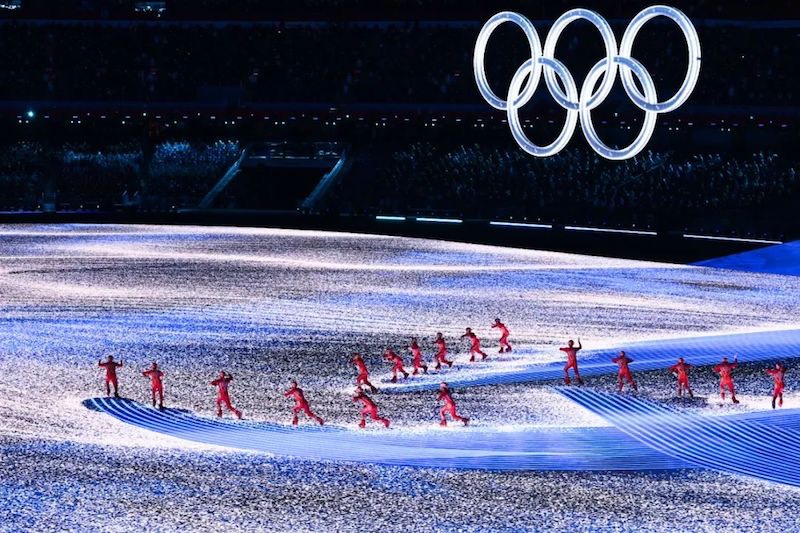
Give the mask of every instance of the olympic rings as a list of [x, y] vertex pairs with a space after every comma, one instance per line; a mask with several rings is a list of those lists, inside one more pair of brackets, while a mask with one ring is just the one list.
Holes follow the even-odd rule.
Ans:
[[[543, 46], [536, 30], [530, 20], [520, 14], [508, 11], [500, 12], [488, 20], [478, 35], [473, 58], [474, 74], [479, 91], [488, 104], [496, 109], [506, 111], [512, 134], [521, 148], [528, 153], [537, 157], [549, 157], [563, 150], [573, 135], [578, 120], [589, 144], [602, 157], [613, 160], [625, 160], [636, 156], [647, 146], [654, 131], [658, 114], [671, 112], [683, 105], [693, 91], [699, 78], [701, 62], [701, 48], [696, 29], [686, 15], [671, 6], [656, 5], [645, 9], [635, 16], [626, 29], [619, 47], [609, 23], [596, 12], [584, 9], [573, 9], [558, 18], [550, 30]], [[640, 62], [631, 57], [634, 42], [644, 24], [659, 16], [667, 17], [678, 25], [686, 40], [689, 61], [686, 75], [681, 86], [669, 100], [659, 102], [651, 75]], [[621, 79], [626, 93], [633, 103], [645, 112], [644, 125], [634, 142], [622, 149], [612, 149], [601, 141], [593, 126], [591, 114], [610, 94], [619, 69], [621, 73]], [[488, 41], [497, 27], [506, 22], [513, 23], [522, 29], [529, 43], [531, 56], [516, 72], [511, 81], [505, 101], [490, 89], [485, 69], [485, 54]], [[606, 54], [591, 70], [579, 92], [573, 77], [561, 61], [554, 57], [556, 46], [562, 32], [568, 25], [578, 20], [586, 20], [597, 28], [603, 40]], [[531, 142], [524, 133], [519, 117], [519, 110], [531, 100], [542, 78], [555, 102], [568, 112], [564, 126], [556, 141], [546, 146], [539, 146]], [[635, 75], [644, 90], [643, 95], [634, 81]], [[565, 90], [559, 86], [559, 79]]]

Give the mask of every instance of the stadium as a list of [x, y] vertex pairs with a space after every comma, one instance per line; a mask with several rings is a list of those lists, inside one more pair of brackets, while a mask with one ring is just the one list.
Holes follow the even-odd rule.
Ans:
[[4, 0], [0, 10], [0, 531], [791, 531], [800, 531], [800, 409], [794, 370], [800, 356], [800, 98], [800, 10], [794, 1], [673, 1], [663, 6], [635, 1], [480, 2], [476, 0], [236, 0]]

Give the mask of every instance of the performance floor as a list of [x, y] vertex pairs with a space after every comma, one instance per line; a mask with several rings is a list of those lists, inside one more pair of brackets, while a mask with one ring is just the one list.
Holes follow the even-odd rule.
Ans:
[[[0, 227], [0, 510], [17, 529], [102, 529], [108, 511], [119, 529], [196, 529], [221, 526], [249, 529], [379, 529], [403, 524], [405, 529], [672, 530], [668, 516], [681, 513], [689, 530], [721, 531], [746, 524], [763, 531], [798, 526], [783, 510], [800, 503], [793, 462], [783, 479], [765, 459], [748, 469], [730, 468], [724, 452], [737, 461], [768, 456], [771, 442], [781, 450], [775, 457], [793, 457], [798, 407], [790, 380], [784, 410], [774, 414], [769, 407], [770, 382], [762, 368], [777, 358], [791, 361], [800, 355], [800, 277], [387, 237], [262, 229], [72, 225]], [[435, 332], [444, 332], [457, 365], [440, 373], [390, 384], [381, 352], [388, 345], [404, 355], [410, 336], [417, 336], [429, 361]], [[357, 429], [358, 408], [350, 399], [355, 371], [348, 362], [354, 351], [363, 353], [379, 391], [374, 397], [393, 428]], [[722, 355], [739, 355], [739, 406], [721, 403], [709, 366]], [[609, 356], [620, 348], [629, 352], [642, 393], [617, 405]], [[281, 394], [295, 377], [327, 425], [290, 428], [290, 402]], [[212, 380], [221, 368], [233, 374], [231, 397], [246, 414], [243, 422], [215, 420]], [[561, 346], [570, 338], [581, 338], [585, 389], [560, 389]], [[461, 411], [472, 419], [470, 427], [439, 427], [435, 389], [441, 379], [451, 383]], [[675, 404], [672, 377], [664, 370], [680, 354], [696, 365], [692, 378], [697, 401]], [[120, 371], [122, 401], [104, 400], [97, 360], [110, 354], [126, 363]], [[156, 359], [165, 371], [167, 412], [147, 408], [149, 386], [140, 371]], [[472, 365], [459, 338], [467, 325], [477, 331], [490, 358]], [[511, 330], [512, 354], [498, 354], [493, 319], [499, 316]], [[656, 415], [680, 426], [694, 446], [685, 450], [652, 419]], [[747, 445], [713, 450], [714, 442], [745, 432]]]

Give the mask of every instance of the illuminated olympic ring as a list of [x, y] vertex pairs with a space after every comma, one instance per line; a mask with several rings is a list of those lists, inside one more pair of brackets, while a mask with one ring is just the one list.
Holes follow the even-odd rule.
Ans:
[[[506, 111], [513, 136], [521, 148], [531, 155], [542, 157], [553, 156], [563, 149], [572, 137], [579, 117], [587, 141], [599, 155], [612, 160], [624, 160], [634, 157], [643, 150], [652, 136], [658, 114], [670, 112], [680, 107], [690, 96], [698, 80], [701, 62], [700, 42], [695, 28], [687, 16], [677, 9], [666, 6], [652, 6], [641, 11], [626, 28], [618, 51], [616, 39], [608, 22], [596, 12], [584, 9], [569, 10], [556, 21], [547, 36], [543, 49], [537, 32], [529, 19], [515, 12], [500, 12], [487, 21], [478, 35], [474, 53], [474, 69], [476, 82], [483, 97], [493, 108]], [[688, 69], [682, 85], [673, 97], [663, 102], [658, 101], [652, 77], [642, 64], [630, 56], [635, 39], [645, 23], [659, 16], [667, 17], [676, 23], [683, 33], [688, 47]], [[600, 140], [592, 122], [591, 112], [607, 98], [615, 81], [618, 67], [625, 91], [634, 104], [645, 112], [643, 128], [633, 143], [622, 149], [612, 149]], [[512, 78], [506, 101], [497, 97], [489, 86], [485, 70], [485, 52], [489, 38], [497, 27], [506, 22], [512, 22], [522, 29], [529, 41], [531, 58], [521, 65]], [[574, 79], [563, 63], [554, 57], [557, 42], [564, 29], [577, 20], [586, 20], [597, 28], [604, 42], [606, 54], [590, 71], [579, 93]], [[532, 143], [524, 133], [519, 117], [519, 109], [528, 103], [534, 95], [543, 73], [548, 90], [557, 103], [567, 111], [566, 122], [557, 139], [549, 145], [541, 146]], [[644, 90], [644, 95], [636, 86], [633, 75], [637, 77]], [[593, 91], [602, 77], [599, 89]], [[561, 89], [558, 79], [566, 90]]]

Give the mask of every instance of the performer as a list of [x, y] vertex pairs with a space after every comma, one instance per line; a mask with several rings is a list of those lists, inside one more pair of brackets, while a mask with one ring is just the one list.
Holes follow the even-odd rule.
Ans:
[[213, 386], [217, 387], [218, 395], [216, 400], [217, 412], [217, 417], [222, 417], [222, 405], [224, 404], [229, 411], [233, 412], [238, 419], [242, 419], [242, 412], [234, 407], [231, 402], [228, 389], [230, 383], [233, 379], [232, 375], [229, 374], [222, 370], [217, 378], [210, 383]]
[[571, 384], [571, 380], [569, 376], [569, 369], [573, 370], [576, 379], [579, 384], [584, 385], [579, 373], [577, 361], [577, 352], [583, 348], [578, 337], [578, 343], [576, 348], [573, 340], [569, 340], [567, 347], [562, 347], [559, 349], [567, 354], [567, 362], [564, 368], [564, 382], [567, 386]]
[[725, 389], [730, 390], [732, 401], [735, 405], [739, 403], [735, 396], [734, 385], [731, 373], [738, 365], [738, 360], [735, 356], [733, 363], [728, 362], [728, 357], [723, 357], [721, 362], [714, 367], [713, 370], [720, 375], [720, 395], [723, 401], [725, 400]]
[[684, 358], [681, 357], [676, 364], [672, 366], [669, 370], [677, 379], [678, 396], [682, 398], [684, 389], [686, 390], [690, 398], [693, 398], [693, 394], [689, 384], [688, 375], [689, 370], [692, 366], [684, 361]]
[[777, 362], [774, 368], [770, 369], [769, 367], [766, 371], [774, 380], [774, 387], [772, 401], [772, 408], [776, 409], [776, 400], [778, 400], [778, 406], [782, 408], [783, 404], [784, 376], [786, 369], [781, 362]]
[[304, 396], [303, 390], [299, 388], [296, 380], [291, 380], [291, 388], [284, 393], [284, 397], [293, 397], [295, 401], [295, 405], [292, 410], [293, 412], [293, 416], [292, 425], [298, 425], [298, 412], [303, 411], [307, 417], [314, 419], [320, 425], [324, 425], [324, 420], [312, 412], [308, 403]]
[[495, 318], [495, 323], [490, 327], [499, 329], [501, 334], [499, 341], [500, 346], [499, 353], [510, 352], [512, 351], [511, 345], [508, 343], [509, 331], [505, 325], [501, 322], [499, 318]]
[[441, 332], [437, 332], [436, 337], [434, 343], [437, 347], [437, 352], [435, 356], [435, 370], [440, 370], [443, 363], [447, 365], [452, 368], [453, 362], [446, 359], [447, 353], [447, 349], [446, 342]]
[[359, 353], [355, 353], [352, 359], [351, 358], [351, 363], [355, 365], [358, 371], [358, 374], [356, 380], [356, 385], [365, 385], [369, 387], [372, 393], [377, 393], [377, 388], [372, 385], [368, 379], [369, 373], [365, 363], [362, 357]]
[[154, 408], [156, 405], [156, 396], [159, 400], [158, 405], [159, 409], [164, 409], [163, 390], [163, 384], [162, 380], [164, 373], [159, 368], [157, 363], [153, 362], [150, 368], [142, 373], [144, 377], [151, 379], [152, 404]]
[[403, 374], [405, 380], [410, 375], [405, 371], [403, 359], [390, 348], [387, 347], [384, 353], [384, 359], [393, 364], [392, 368], [393, 376], [390, 381], [393, 383], [397, 383], [397, 378], [398, 372]]
[[390, 424], [390, 420], [379, 416], [377, 405], [364, 393], [362, 388], [359, 385], [356, 389], [356, 393], [353, 397], [353, 403], [361, 402], [363, 404], [363, 408], [361, 412], [361, 419], [359, 423], [359, 428], [364, 428], [366, 425], [366, 416], [369, 415], [373, 420], [382, 422], [387, 429]]
[[633, 379], [628, 365], [634, 361], [627, 356], [625, 351], [621, 351], [617, 357], [611, 360], [613, 363], [617, 364], [619, 368], [618, 373], [618, 392], [622, 392], [624, 384], [624, 380], [630, 384], [634, 391], [638, 391], [636, 383]]
[[422, 353], [417, 341], [416, 337], [411, 338], [411, 343], [408, 348], [412, 355], [412, 362], [414, 369], [411, 375], [417, 375], [420, 369], [422, 369], [423, 373], [427, 375], [428, 367], [425, 363], [422, 358]]
[[479, 355], [483, 356], [481, 360], [485, 360], [488, 356], [481, 349], [480, 344], [480, 340], [475, 333], [472, 332], [471, 328], [467, 327], [465, 334], [462, 335], [461, 338], [467, 338], [471, 341], [470, 352], [470, 362], [475, 362], [475, 356]]
[[444, 405], [440, 411], [440, 426], [447, 426], [446, 414], [449, 414], [453, 420], [461, 421], [466, 427], [468, 425], [470, 418], [459, 416], [456, 410], [456, 405], [452, 397], [447, 383], [443, 381], [440, 385], [440, 391], [437, 400], [440, 401], [444, 401]]
[[106, 362], [102, 361], [103, 360], [98, 361], [98, 366], [105, 369], [105, 387], [107, 396], [111, 395], [111, 387], [113, 384], [114, 396], [115, 398], [119, 398], [118, 389], [118, 380], [116, 372], [117, 368], [123, 367], [123, 361], [115, 362], [112, 355], [108, 355]]

